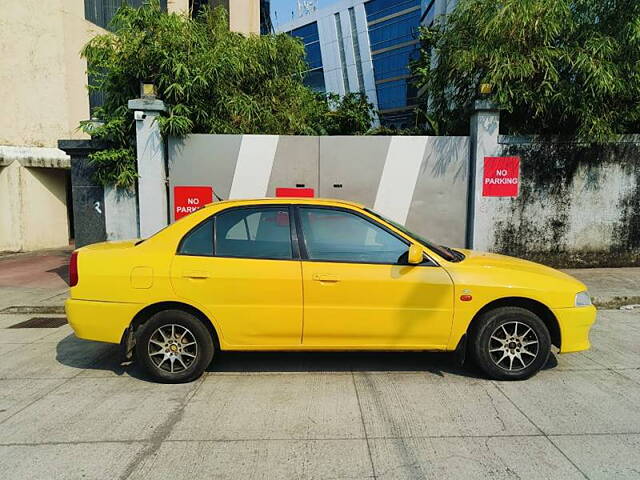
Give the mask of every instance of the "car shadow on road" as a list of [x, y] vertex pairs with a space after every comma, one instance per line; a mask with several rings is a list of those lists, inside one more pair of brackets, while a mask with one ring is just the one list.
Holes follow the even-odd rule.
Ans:
[[[424, 373], [438, 377], [455, 376], [485, 379], [484, 374], [468, 360], [464, 366], [460, 365], [455, 355], [450, 353], [414, 352], [383, 352], [218, 352], [207, 370], [210, 374], [223, 373], [235, 374], [268, 373], [294, 373], [405, 372]], [[153, 381], [136, 361], [130, 366], [121, 366], [121, 353], [118, 345], [100, 343], [78, 339], [72, 334], [58, 342], [56, 349], [56, 361], [67, 367], [95, 372], [95, 376], [129, 376], [145, 381]], [[556, 368], [558, 361], [552, 353], [544, 369]]]
[[68, 264], [64, 264], [59, 266], [55, 268], [50, 269], [45, 272], [50, 273], [52, 273], [56, 275], [67, 284], [68, 287], [69, 283], [69, 268]]
[[74, 369], [85, 370], [88, 376], [101, 376], [108, 377], [129, 376], [146, 381], [153, 381], [137, 364], [126, 366], [121, 366], [121, 351], [119, 345], [96, 342], [80, 339], [71, 334], [58, 342], [56, 346], [56, 361], [66, 367]]
[[450, 353], [408, 352], [394, 352], [382, 351], [380, 352], [221, 352], [207, 370], [212, 373], [273, 373], [318, 372], [336, 373], [345, 372], [409, 372], [426, 373], [442, 377], [446, 374], [468, 377], [481, 377], [481, 372], [470, 366], [460, 366], [455, 356]]

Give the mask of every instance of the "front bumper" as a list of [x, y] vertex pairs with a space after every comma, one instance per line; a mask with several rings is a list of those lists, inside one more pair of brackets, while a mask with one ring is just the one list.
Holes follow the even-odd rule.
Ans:
[[81, 300], [69, 298], [65, 303], [65, 309], [68, 321], [76, 336], [83, 339], [119, 344], [125, 330], [142, 306], [137, 304]]
[[588, 350], [590, 346], [589, 334], [592, 326], [596, 319], [596, 308], [592, 306], [554, 309], [553, 312], [559, 322], [561, 341], [560, 353], [568, 353]]

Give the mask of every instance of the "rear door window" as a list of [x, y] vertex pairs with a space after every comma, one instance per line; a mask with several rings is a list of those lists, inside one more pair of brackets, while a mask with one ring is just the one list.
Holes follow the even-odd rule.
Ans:
[[213, 256], [213, 218], [210, 218], [197, 226], [184, 236], [179, 248], [178, 254], [196, 256]]
[[270, 259], [293, 259], [289, 212], [288, 208], [270, 207], [256, 207], [254, 208], [240, 208], [228, 210], [216, 215], [215, 255], [223, 257], [255, 258]]

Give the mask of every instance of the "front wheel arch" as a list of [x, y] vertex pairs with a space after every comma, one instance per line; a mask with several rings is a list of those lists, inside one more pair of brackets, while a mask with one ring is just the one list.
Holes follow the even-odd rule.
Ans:
[[135, 315], [131, 322], [130, 326], [127, 330], [134, 335], [141, 325], [158, 312], [171, 309], [184, 311], [193, 315], [202, 322], [210, 333], [217, 351], [221, 349], [218, 334], [215, 327], [209, 317], [200, 310], [186, 303], [171, 301], [166, 302], [160, 302], [146, 306]]
[[560, 349], [561, 345], [561, 336], [559, 324], [554, 314], [545, 304], [533, 299], [522, 297], [505, 297], [491, 301], [481, 308], [474, 316], [467, 329], [466, 333], [469, 337], [477, 326], [479, 320], [485, 312], [501, 307], [519, 307], [530, 311], [538, 316], [544, 323], [548, 330], [551, 337], [551, 343]]

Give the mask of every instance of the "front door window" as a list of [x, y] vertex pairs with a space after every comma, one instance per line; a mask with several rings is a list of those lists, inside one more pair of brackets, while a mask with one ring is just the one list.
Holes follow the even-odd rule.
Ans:
[[407, 252], [409, 246], [397, 237], [374, 223], [356, 214], [340, 210], [300, 207], [300, 216], [307, 254], [310, 260], [362, 263], [397, 264], [401, 256]]

